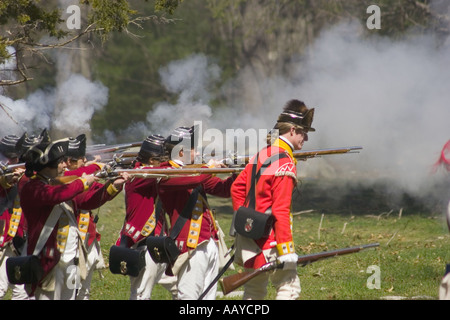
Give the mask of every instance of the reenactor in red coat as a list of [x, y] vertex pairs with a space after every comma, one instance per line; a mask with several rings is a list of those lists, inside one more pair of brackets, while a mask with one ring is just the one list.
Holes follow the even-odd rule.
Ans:
[[[8, 289], [12, 288], [12, 300], [27, 300], [28, 296], [23, 285], [9, 283], [6, 270], [6, 260], [10, 257], [18, 256], [23, 248], [26, 234], [25, 229], [26, 225], [23, 217], [18, 194], [19, 182], [22, 178], [24, 170], [23, 168], [18, 168], [9, 174], [0, 176], [0, 299], [3, 299]], [[0, 161], [5, 165], [18, 164], [19, 154], [18, 146], [20, 138], [15, 135], [7, 135], [0, 140]]]
[[[181, 253], [172, 269], [177, 276], [178, 299], [198, 299], [219, 272], [218, 228], [216, 222], [207, 200], [207, 194], [222, 197], [230, 197], [230, 189], [235, 176], [224, 179], [207, 174], [197, 176], [183, 177], [175, 177], [165, 180], [161, 180], [158, 187], [159, 195], [165, 210], [170, 218], [171, 233], [176, 226], [180, 226], [175, 241]], [[169, 161], [161, 165], [169, 170], [176, 170], [183, 167], [187, 163], [193, 163], [195, 156], [195, 147], [198, 134], [195, 127], [178, 127], [166, 140], [165, 146], [170, 156]], [[215, 299], [216, 291], [215, 285], [203, 299]], [[184, 210], [190, 201], [195, 201], [195, 205], [192, 210]], [[181, 224], [176, 224], [180, 218]]]
[[[244, 299], [264, 299], [267, 292], [267, 285], [270, 278], [277, 291], [277, 299], [298, 299], [301, 290], [296, 268], [298, 256], [295, 252], [292, 230], [291, 197], [297, 180], [296, 160], [293, 156], [293, 151], [301, 149], [304, 142], [308, 140], [308, 131], [315, 131], [311, 126], [315, 109], [308, 109], [303, 102], [296, 100], [290, 100], [278, 118], [274, 129], [278, 131], [279, 137], [271, 140], [269, 144], [251, 159], [249, 163], [235, 181], [232, 187], [232, 194], [233, 208], [236, 212], [241, 206], [248, 207], [250, 203], [249, 199], [254, 198], [252, 205], [256, 211], [272, 215], [275, 219], [269, 236], [254, 240], [241, 234], [236, 234], [236, 262], [247, 268], [256, 269], [268, 262], [277, 259], [280, 263], [284, 263], [283, 269], [279, 269], [272, 274], [264, 273], [248, 282], [245, 287]], [[250, 195], [252, 180], [257, 178], [253, 191]], [[254, 175], [252, 170], [256, 164], [256, 174], [260, 169], [265, 171]]]
[[[130, 300], [150, 300], [153, 288], [156, 283], [163, 285], [172, 295], [176, 299], [176, 277], [165, 274], [166, 264], [156, 264], [151, 258], [146, 248], [145, 240], [151, 235], [159, 235], [165, 232], [164, 213], [162, 209], [161, 203], [157, 201], [158, 197], [157, 191], [158, 181], [156, 178], [144, 178], [134, 177], [125, 184], [125, 195], [126, 213], [123, 227], [116, 245], [139, 250], [145, 249], [145, 265], [140, 271], [138, 277], [130, 276]], [[165, 156], [164, 141], [164, 137], [157, 135], [150, 135], [143, 142], [136, 158], [135, 169], [148, 169], [158, 167]]]
[[78, 231], [77, 218], [81, 210], [93, 210], [112, 199], [120, 192], [127, 178], [127, 174], [106, 186], [99, 187], [95, 183], [96, 177], [84, 174], [68, 184], [55, 184], [58, 177], [63, 175], [66, 168], [64, 160], [68, 149], [69, 138], [53, 141], [44, 141], [28, 150], [24, 156], [26, 168], [25, 175], [31, 179], [20, 190], [21, 207], [28, 224], [28, 238], [27, 255], [38, 255], [43, 274], [39, 282], [25, 286], [30, 295], [35, 295], [36, 299], [74, 299], [77, 287], [76, 283], [77, 277], [86, 278], [85, 261], [86, 249]]
[[[81, 210], [77, 218], [78, 227], [81, 237], [85, 244], [87, 251], [87, 259], [86, 261], [87, 275], [85, 279], [81, 281], [80, 286], [77, 292], [76, 300], [89, 300], [90, 296], [90, 286], [93, 274], [96, 269], [105, 266], [100, 245], [101, 234], [97, 231], [97, 223], [98, 217], [95, 217], [91, 210]], [[86, 138], [85, 134], [81, 134], [75, 138], [69, 138], [69, 143], [67, 152], [65, 158], [67, 168], [64, 173], [64, 176], [76, 176], [80, 177], [84, 174], [94, 174], [102, 170], [105, 164], [95, 161], [87, 163], [86, 154]], [[95, 188], [102, 188], [104, 185], [97, 183]]]

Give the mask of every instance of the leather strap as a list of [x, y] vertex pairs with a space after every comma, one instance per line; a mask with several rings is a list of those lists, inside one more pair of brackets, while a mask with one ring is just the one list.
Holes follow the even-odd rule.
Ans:
[[187, 221], [191, 218], [191, 214], [194, 207], [198, 198], [198, 196], [199, 192], [203, 189], [203, 185], [198, 185], [192, 192], [185, 206], [176, 221], [171, 231], [169, 236], [173, 239], [175, 240]]
[[256, 161], [252, 166], [251, 186], [249, 192], [247, 196], [248, 208], [252, 208], [255, 209], [256, 202], [255, 191], [256, 185], [264, 171], [275, 161], [283, 158], [287, 158], [289, 156], [284, 153], [281, 153], [273, 155], [266, 160], [261, 166], [259, 170], [257, 172], [257, 166], [258, 164], [259, 152], [256, 156]]

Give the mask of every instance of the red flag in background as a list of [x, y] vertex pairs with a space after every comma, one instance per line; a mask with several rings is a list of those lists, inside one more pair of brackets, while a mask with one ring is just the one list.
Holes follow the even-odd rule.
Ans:
[[434, 165], [433, 168], [433, 172], [436, 172], [437, 168], [442, 165], [446, 170], [450, 172], [450, 139], [444, 146], [441, 152], [440, 158], [438, 160]]

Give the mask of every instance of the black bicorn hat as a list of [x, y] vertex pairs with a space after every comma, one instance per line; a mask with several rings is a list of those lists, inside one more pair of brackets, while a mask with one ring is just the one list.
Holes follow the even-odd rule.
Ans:
[[17, 136], [14, 134], [10, 134], [12, 135], [7, 135], [3, 137], [0, 141], [0, 152], [4, 157], [9, 158], [15, 158], [19, 156], [16, 146], [20, 139], [21, 138]]
[[311, 131], [312, 133], [316, 130], [311, 127], [314, 115], [315, 108], [308, 109], [304, 103], [304, 102], [295, 99], [287, 102], [284, 108], [282, 113], [278, 116], [277, 122], [284, 122], [291, 123], [300, 127], [307, 132]]
[[138, 153], [137, 159], [143, 161], [141, 160], [146, 160], [153, 157], [157, 158], [165, 155], [165, 141], [166, 139], [162, 136], [158, 134], [154, 134], [148, 136], [143, 142]]
[[190, 143], [190, 145], [191, 149], [195, 148], [199, 139], [199, 125], [195, 125], [191, 127], [184, 127], [186, 126], [179, 127], [173, 130], [171, 134], [166, 138], [165, 143], [166, 146], [172, 146], [172, 147], [184, 141], [186, 141]]
[[70, 137], [69, 140], [68, 149], [66, 155], [66, 156], [70, 158], [77, 159], [85, 156], [86, 154], [86, 136], [85, 134], [81, 134], [75, 138]]
[[25, 153], [24, 158], [27, 168], [30, 168], [35, 171], [39, 171], [46, 167], [50, 164], [67, 155], [68, 148], [69, 142], [69, 138], [65, 138], [51, 142], [52, 141], [44, 141], [38, 144], [33, 146]]

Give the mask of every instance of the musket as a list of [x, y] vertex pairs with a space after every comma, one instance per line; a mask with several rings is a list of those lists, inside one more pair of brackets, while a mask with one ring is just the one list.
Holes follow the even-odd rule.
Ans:
[[[246, 283], [260, 274], [280, 268], [283, 268], [284, 264], [277, 261], [273, 261], [266, 264], [259, 268], [252, 271], [246, 271], [238, 273], [222, 278], [219, 282], [221, 286], [224, 295], [228, 294]], [[378, 247], [380, 243], [374, 243], [370, 244], [322, 252], [318, 253], [300, 256], [298, 258], [297, 264], [300, 266], [305, 266], [314, 262], [328, 258], [334, 257], [347, 254], [356, 253], [364, 249]]]
[[325, 149], [321, 149], [305, 151], [295, 151], [293, 152], [293, 156], [297, 159], [301, 160], [305, 160], [310, 158], [319, 157], [325, 155], [341, 154], [352, 153], [358, 153], [360, 152], [356, 150], [360, 150], [363, 148], [359, 146], [353, 146], [353, 147], [331, 148]]
[[[360, 146], [351, 146], [353, 147], [330, 148], [322, 149], [308, 150], [302, 151], [304, 150], [294, 151], [293, 154], [294, 158], [301, 160], [305, 160], [326, 155], [340, 154], [353, 153], [359, 153], [358, 149], [359, 150], [364, 149]], [[219, 160], [219, 162], [229, 165], [243, 164], [247, 164], [252, 157], [248, 155], [238, 156], [240, 155], [235, 155]]]
[[[120, 176], [121, 173], [128, 173], [130, 176], [142, 178], [163, 178], [168, 179], [172, 177], [189, 176], [203, 174], [228, 174], [239, 173], [245, 168], [192, 168], [170, 169], [117, 169], [113, 168], [112, 170], [101, 170], [93, 175], [102, 179], [114, 179]], [[64, 184], [69, 183], [80, 177], [78, 176], [60, 176], [52, 179], [52, 183], [57, 184]]]
[[14, 174], [14, 170], [20, 168], [25, 169], [25, 163], [9, 164], [4, 164], [0, 162], [0, 176], [6, 176], [4, 175]]
[[116, 169], [109, 171], [100, 171], [95, 175], [100, 178], [105, 178], [117, 176], [123, 173], [127, 173], [131, 176], [143, 178], [169, 178], [174, 177], [195, 175], [206, 174], [238, 174], [245, 168], [191, 168], [169, 169], [161, 169], [157, 168], [153, 169]]
[[88, 147], [86, 148], [87, 154], [93, 155], [96, 154], [106, 153], [115, 152], [120, 150], [124, 150], [135, 147], [139, 147], [141, 146], [143, 142], [139, 141], [140, 142], [136, 142], [126, 143], [106, 146], [102, 146], [94, 147], [96, 146]]

